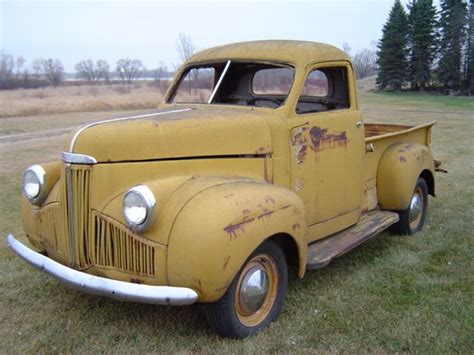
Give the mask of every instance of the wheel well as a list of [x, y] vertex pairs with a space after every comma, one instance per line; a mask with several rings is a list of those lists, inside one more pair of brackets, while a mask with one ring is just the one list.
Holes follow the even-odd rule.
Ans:
[[435, 189], [434, 182], [434, 178], [430, 170], [424, 170], [420, 175], [420, 177], [424, 179], [427, 184], [428, 188], [428, 193], [433, 196], [435, 196]]
[[298, 249], [297, 245], [293, 238], [288, 234], [278, 234], [269, 238], [277, 243], [280, 247], [284, 253], [288, 264], [294, 266], [298, 268], [299, 264], [299, 260]]

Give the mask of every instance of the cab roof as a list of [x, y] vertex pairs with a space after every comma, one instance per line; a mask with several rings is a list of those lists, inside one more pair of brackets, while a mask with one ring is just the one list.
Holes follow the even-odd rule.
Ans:
[[201, 51], [192, 56], [187, 63], [223, 60], [248, 60], [275, 61], [285, 63], [290, 63], [304, 67], [309, 64], [317, 62], [346, 60], [350, 61], [349, 57], [341, 50], [331, 45], [320, 43], [305, 41], [281, 40], [266, 40], [260, 41], [243, 42], [219, 46]]

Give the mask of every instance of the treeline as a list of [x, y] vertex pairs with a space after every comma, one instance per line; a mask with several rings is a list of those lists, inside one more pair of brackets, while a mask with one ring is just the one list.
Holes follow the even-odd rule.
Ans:
[[[47, 86], [57, 86], [63, 83], [66, 79], [66, 75], [63, 64], [59, 59], [47, 58], [38, 58], [33, 61], [31, 65], [27, 65], [27, 61], [21, 56], [16, 57], [3, 51], [0, 51], [0, 90], [6, 90], [20, 88], [35, 88]], [[108, 83], [112, 81], [119, 81], [123, 83], [130, 83], [139, 78], [147, 78], [153, 81], [154, 86], [161, 87], [163, 82], [169, 79], [174, 74], [161, 61], [158, 68], [154, 69], [147, 69], [139, 59], [122, 58], [116, 62], [115, 70], [111, 72], [110, 65], [104, 60], [99, 60], [95, 61], [89, 59], [78, 62], [75, 66], [75, 70], [74, 77], [78, 80], [91, 84], [96, 84], [102, 82]]]
[[64, 72], [64, 68], [61, 62], [57, 59], [51, 59], [39, 58], [34, 60], [30, 67], [26, 67], [26, 61], [22, 56], [15, 57], [9, 54], [4, 51], [0, 51], [0, 89], [12, 89], [21, 87], [26, 88], [35, 88], [49, 85], [54, 86], [59, 85], [63, 80]]
[[441, 0], [439, 9], [434, 5], [432, 0], [411, 0], [405, 9], [399, 0], [395, 0], [388, 19], [383, 28], [382, 37], [378, 44], [377, 59], [378, 71], [377, 82], [379, 88], [399, 91], [406, 88], [415, 91], [434, 90], [454, 94], [464, 94], [471, 95], [474, 91], [474, 0]]

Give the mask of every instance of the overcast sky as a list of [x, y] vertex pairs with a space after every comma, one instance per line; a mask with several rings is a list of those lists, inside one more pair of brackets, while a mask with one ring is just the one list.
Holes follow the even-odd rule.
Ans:
[[[141, 59], [147, 68], [156, 68], [161, 60], [170, 67], [180, 62], [176, 47], [179, 32], [190, 36], [196, 47], [202, 49], [221, 44], [241, 41], [267, 39], [295, 39], [329, 43], [341, 47], [344, 42], [348, 42], [354, 51], [370, 46], [381, 37], [381, 29], [394, 0], [373, 0], [351, 1], [347, 0], [277, 1], [172, 1], [110, 1], [102, 0], [90, 1], [84, 0], [42, 1], [0, 0], [0, 48], [11, 54], [25, 56], [29, 65], [36, 57], [59, 58], [67, 71], [72, 71], [77, 62], [84, 59], [105, 59], [114, 67], [117, 59], [127, 57]], [[405, 5], [409, 0], [401, 0]]]

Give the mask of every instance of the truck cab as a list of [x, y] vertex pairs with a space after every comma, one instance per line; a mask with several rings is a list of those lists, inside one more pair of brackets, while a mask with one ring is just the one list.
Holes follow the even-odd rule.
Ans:
[[276, 319], [282, 308], [287, 289], [288, 265], [295, 264], [300, 278], [309, 270], [321, 267], [389, 227], [400, 233], [413, 234], [423, 227], [429, 194], [434, 195], [434, 163], [430, 148], [430, 130], [434, 122], [415, 127], [364, 123], [359, 109], [354, 71], [350, 60], [344, 52], [327, 44], [292, 41], [256, 41], [216, 47], [197, 53], [181, 67], [158, 109], [131, 116], [113, 118], [79, 127], [67, 137], [61, 161], [31, 166], [25, 171], [22, 219], [25, 233], [35, 250], [27, 247], [11, 235], [7, 237], [12, 250], [35, 267], [50, 274], [71, 287], [87, 292], [128, 301], [173, 305], [203, 303], [209, 326], [221, 335], [240, 338], [256, 333]]

